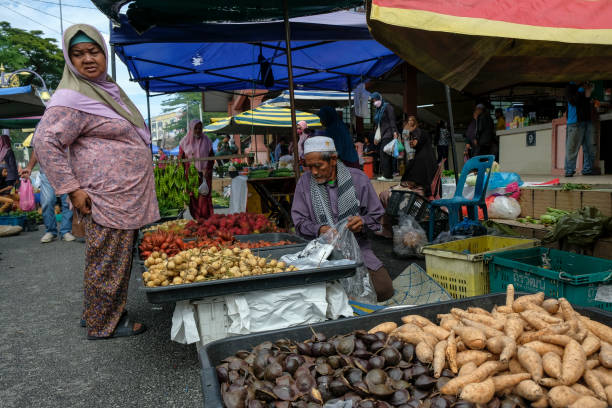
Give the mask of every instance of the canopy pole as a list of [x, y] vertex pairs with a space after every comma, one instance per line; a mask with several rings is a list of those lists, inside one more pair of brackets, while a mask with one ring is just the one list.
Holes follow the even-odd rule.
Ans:
[[296, 180], [299, 178], [299, 155], [298, 150], [297, 127], [297, 123], [295, 107], [294, 89], [294, 85], [292, 67], [292, 60], [291, 41], [290, 26], [288, 14], [288, 0], [283, 0], [284, 23], [285, 27], [285, 37], [287, 56], [287, 63], [288, 75], [291, 117], [293, 145], [294, 165], [294, 169]]
[[353, 136], [354, 131], [353, 118], [353, 111], [351, 107], [352, 85], [350, 76], [347, 76], [348, 99], [349, 116], [351, 136]]
[[445, 90], [447, 102], [449, 118], [449, 123], [451, 138], [450, 144], [452, 153], [453, 165], [453, 169], [455, 176], [455, 182], [458, 183], [458, 176], [459, 178], [458, 170], [456, 149], [455, 142], [455, 136], [454, 125], [453, 114], [450, 89], [448, 85], [445, 85]]
[[[110, 44], [111, 50], [111, 76], [114, 81], [116, 81], [116, 57], [115, 46], [112, 44]], [[112, 33], [113, 31], [113, 27], [112, 22], [109, 18], [109, 33], [113, 34]]]
[[[150, 98], [149, 85], [149, 81], [146, 81], [146, 87], [147, 111], [148, 125], [149, 131], [150, 133], [152, 128], [151, 124], [150, 107]], [[152, 155], [153, 155], [153, 139], [150, 146]]]

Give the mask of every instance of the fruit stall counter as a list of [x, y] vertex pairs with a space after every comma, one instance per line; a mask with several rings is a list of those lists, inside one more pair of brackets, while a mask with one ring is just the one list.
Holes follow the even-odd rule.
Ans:
[[270, 218], [278, 219], [280, 228], [289, 228], [292, 224], [290, 213], [293, 196], [296, 186], [296, 177], [267, 177], [265, 178], [249, 178], [247, 182], [248, 189], [247, 208], [247, 212], [265, 214]]

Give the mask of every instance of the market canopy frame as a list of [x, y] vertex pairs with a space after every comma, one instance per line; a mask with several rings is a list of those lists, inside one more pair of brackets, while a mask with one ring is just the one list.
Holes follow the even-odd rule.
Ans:
[[27, 116], [38, 116], [43, 114], [45, 109], [45, 105], [41, 98], [38, 95], [35, 88], [30, 85], [17, 87], [0, 88], [0, 119], [9, 119]]

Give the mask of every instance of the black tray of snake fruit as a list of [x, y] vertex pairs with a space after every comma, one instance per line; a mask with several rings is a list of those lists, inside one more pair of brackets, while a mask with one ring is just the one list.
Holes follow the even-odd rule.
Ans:
[[[222, 296], [261, 290], [265, 290], [307, 285], [335, 280], [352, 276], [356, 273], [357, 268], [363, 266], [361, 262], [351, 262], [342, 265], [309, 269], [236, 278], [222, 279], [161, 287], [149, 287], [141, 286], [141, 290], [145, 291], [148, 301], [155, 304], [168, 303], [186, 300], [202, 299], [207, 297]], [[266, 254], [267, 258], [278, 259], [284, 255], [298, 252], [293, 248], [286, 248], [280, 247], [275, 249], [270, 249]], [[328, 259], [342, 259], [340, 254], [334, 251]]]

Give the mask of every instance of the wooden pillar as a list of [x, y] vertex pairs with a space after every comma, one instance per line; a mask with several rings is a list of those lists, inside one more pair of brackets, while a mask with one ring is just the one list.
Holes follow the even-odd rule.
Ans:
[[357, 135], [362, 135], [364, 131], [363, 118], [358, 116], [355, 116], [355, 130]]
[[408, 63], [404, 63], [402, 70], [402, 75], [404, 83], [403, 98], [403, 119], [406, 120], [411, 115], [417, 115], [417, 97], [418, 93], [417, 76], [417, 69]]

